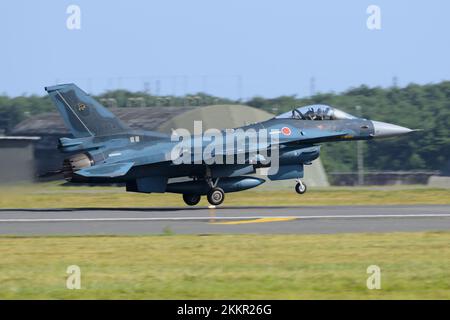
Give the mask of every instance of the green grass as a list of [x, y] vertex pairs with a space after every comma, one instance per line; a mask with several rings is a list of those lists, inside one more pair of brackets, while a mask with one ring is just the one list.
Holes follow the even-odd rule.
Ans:
[[[101, 298], [152, 299], [347, 299], [450, 299], [450, 232], [420, 232], [414, 233], [316, 235], [216, 235], [212, 236], [176, 235], [113, 237], [106, 236], [76, 237], [0, 237], [0, 299], [40, 299], [44, 298], [87, 299]], [[74, 263], [82, 269], [81, 290], [69, 290], [65, 288], [66, 268]], [[370, 290], [366, 289], [367, 267], [374, 264], [382, 269], [381, 290]]]
[[[301, 205], [369, 205], [392, 204], [450, 204], [450, 189], [435, 189], [419, 187], [407, 188], [388, 188], [336, 188], [316, 189], [312, 188], [304, 195], [298, 195], [291, 189], [279, 191], [269, 190], [253, 191], [255, 190], [227, 194], [225, 204], [232, 206], [255, 205], [286, 205], [290, 206]], [[124, 188], [110, 187], [64, 187], [54, 183], [45, 183], [43, 184], [0, 187], [0, 208], [47, 208], [76, 207], [148, 207], [185, 206], [180, 194], [149, 194], [127, 193]], [[203, 199], [199, 205], [207, 205], [207, 200]]]

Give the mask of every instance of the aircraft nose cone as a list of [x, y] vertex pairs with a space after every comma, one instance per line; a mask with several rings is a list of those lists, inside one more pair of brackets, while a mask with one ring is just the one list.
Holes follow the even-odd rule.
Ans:
[[404, 127], [388, 123], [376, 121], [372, 121], [374, 129], [374, 132], [373, 136], [376, 137], [391, 137], [400, 135], [408, 133], [414, 131], [410, 129], [405, 127]]

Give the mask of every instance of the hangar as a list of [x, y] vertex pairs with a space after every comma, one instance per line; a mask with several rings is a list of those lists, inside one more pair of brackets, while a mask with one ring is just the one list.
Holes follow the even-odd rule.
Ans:
[[0, 136], [0, 179], [1, 183], [13, 183], [18, 181], [25, 182], [32, 182], [34, 179], [35, 168], [34, 157], [34, 145], [39, 139], [39, 137], [29, 136]]
[[[193, 131], [194, 121], [202, 121], [203, 129], [215, 128], [219, 129], [240, 127], [248, 124], [267, 120], [274, 116], [263, 110], [243, 105], [211, 105], [200, 107], [170, 107], [112, 108], [111, 111], [132, 128], [162, 132], [170, 134], [173, 129], [184, 128]], [[64, 155], [57, 150], [58, 138], [70, 136], [60, 116], [57, 112], [38, 115], [27, 119], [15, 126], [11, 132], [12, 136], [33, 137], [40, 137], [40, 140], [36, 141], [34, 149], [35, 175], [57, 169], [61, 166]], [[305, 166], [305, 183], [311, 186], [329, 186], [328, 181], [321, 162], [318, 158], [309, 166]], [[292, 188], [292, 181], [281, 181], [263, 184], [264, 188]]]

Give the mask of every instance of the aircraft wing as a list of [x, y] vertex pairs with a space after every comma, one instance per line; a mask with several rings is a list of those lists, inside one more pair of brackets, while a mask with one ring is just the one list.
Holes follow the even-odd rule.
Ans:
[[[273, 146], [277, 146], [299, 144], [305, 144], [305, 145], [327, 141], [328, 139], [339, 138], [350, 136], [350, 133], [346, 131], [335, 131], [313, 130], [305, 130], [300, 134], [288, 136], [280, 135], [276, 142], [268, 140], [269, 141], [260, 141], [256, 143], [249, 143], [248, 140], [243, 144], [236, 148], [234, 145], [229, 148], [224, 144], [212, 142], [216, 145], [210, 148], [212, 152], [205, 154], [203, 153], [204, 149], [199, 150], [203, 154], [198, 154], [198, 159], [203, 158], [204, 161], [208, 161], [215, 157], [237, 155], [247, 153], [255, 153], [262, 150], [268, 150]], [[191, 155], [193, 160], [195, 155], [192, 153]], [[209, 157], [205, 158], [205, 157], [209, 153]]]
[[[75, 172], [76, 175], [91, 178], [97, 177], [102, 178], [111, 178], [120, 177], [126, 175], [133, 166], [139, 166], [172, 161], [175, 159], [170, 159], [170, 150], [162, 152], [157, 152], [153, 148], [141, 150], [141, 153], [133, 157], [129, 157], [124, 153], [122, 159], [118, 159], [113, 163], [109, 163], [101, 164], [90, 167], [84, 168]], [[248, 143], [248, 140], [239, 147], [227, 149], [225, 144], [217, 144], [211, 153], [209, 158], [205, 158], [206, 154], [203, 154], [204, 148], [201, 149], [202, 154], [198, 155], [198, 159], [202, 159], [207, 162], [211, 158], [222, 156], [230, 156], [248, 153], [256, 153], [262, 150], [268, 150], [274, 145], [272, 141], [253, 143]], [[325, 141], [331, 138], [347, 136], [350, 133], [342, 131], [342, 132], [318, 130], [311, 130], [295, 136], [280, 136], [277, 145], [302, 144], [310, 144]], [[192, 152], [192, 162], [197, 158]]]
[[319, 130], [313, 129], [315, 130], [306, 130], [302, 131], [302, 134], [299, 134], [288, 136], [279, 135], [278, 141], [267, 141], [250, 144], [246, 141], [246, 148], [238, 149], [232, 148], [230, 149], [224, 148], [223, 151], [224, 152], [216, 153], [216, 155], [220, 154], [227, 155], [238, 154], [246, 152], [254, 152], [258, 150], [270, 149], [274, 145], [304, 144], [309, 144], [321, 142], [325, 141], [329, 139], [347, 137], [351, 137], [351, 133], [347, 131], [329, 131]]

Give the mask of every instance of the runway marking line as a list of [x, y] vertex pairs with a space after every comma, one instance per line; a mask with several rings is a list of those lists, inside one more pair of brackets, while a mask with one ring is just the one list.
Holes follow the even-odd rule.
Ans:
[[229, 221], [223, 222], [210, 222], [210, 224], [230, 225], [244, 224], [259, 223], [278, 222], [289, 221], [297, 219], [298, 218], [293, 217], [287, 218], [289, 217], [285, 217], [283, 218], [262, 218], [246, 220]]
[[271, 223], [274, 219], [305, 220], [309, 220], [328, 219], [332, 220], [339, 219], [369, 219], [392, 218], [449, 218], [450, 214], [444, 214], [386, 214], [364, 215], [316, 215], [302, 216], [298, 215], [286, 216], [226, 216], [212, 217], [208, 216], [176, 217], [122, 217], [110, 218], [106, 217], [90, 218], [18, 218], [0, 219], [0, 223], [40, 222], [116, 222], [121, 221], [125, 222], [142, 221], [207, 221], [212, 219], [219, 220], [235, 220], [240, 221], [244, 219], [249, 220], [260, 220], [269, 219]]

